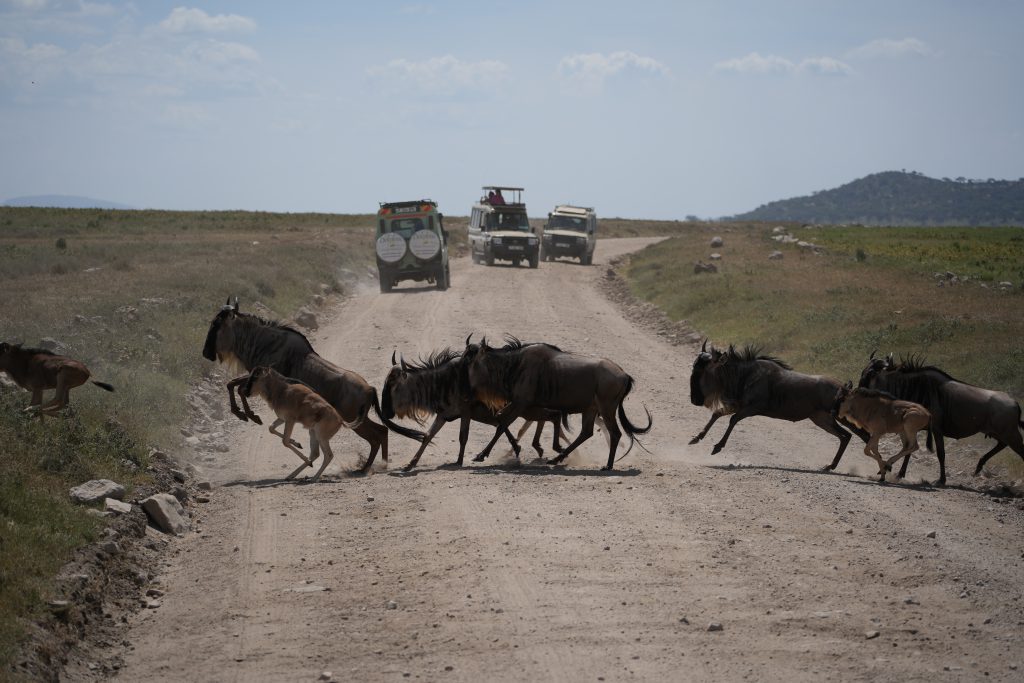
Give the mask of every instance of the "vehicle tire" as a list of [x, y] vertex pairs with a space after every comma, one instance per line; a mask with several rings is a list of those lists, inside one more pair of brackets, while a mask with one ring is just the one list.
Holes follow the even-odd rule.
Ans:
[[581, 265], [591, 265], [592, 263], [593, 253], [588, 253], [581, 257]]
[[436, 279], [436, 285], [438, 290], [445, 291], [450, 287], [450, 272], [446, 266], [438, 275]]
[[542, 248], [540, 258], [544, 261], [548, 261], [550, 260], [550, 256], [547, 250], [543, 249]]
[[484, 254], [484, 259], [487, 266], [494, 266], [494, 258], [493, 254], [490, 250], [486, 250]]
[[381, 293], [388, 293], [392, 291], [392, 286], [391, 281], [381, 277], [380, 282], [380, 289]]
[[471, 248], [471, 259], [473, 264], [480, 264], [481, 260], [480, 256], [479, 256], [475, 250]]
[[539, 257], [538, 253], [534, 253], [533, 255], [529, 257], [529, 267], [533, 269], [537, 268], [539, 263]]

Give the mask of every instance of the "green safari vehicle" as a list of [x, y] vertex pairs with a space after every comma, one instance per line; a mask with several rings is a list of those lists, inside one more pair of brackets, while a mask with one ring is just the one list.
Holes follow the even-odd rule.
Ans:
[[447, 290], [450, 285], [450, 277], [448, 247], [448, 235], [443, 225], [443, 215], [438, 211], [436, 202], [428, 199], [412, 201], [381, 203], [377, 218], [375, 250], [381, 293], [389, 292], [403, 280], [425, 281], [436, 285], [439, 290]]

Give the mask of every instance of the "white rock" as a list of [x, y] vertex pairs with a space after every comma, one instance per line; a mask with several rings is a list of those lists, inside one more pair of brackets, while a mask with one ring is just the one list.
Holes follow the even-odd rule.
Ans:
[[299, 325], [307, 329], [312, 330], [318, 329], [318, 322], [315, 314], [307, 308], [303, 307], [295, 317], [295, 322]]
[[780, 251], [777, 250], [770, 253], [768, 257], [771, 260], [780, 260], [784, 258], [784, 254]]
[[724, 242], [722, 237], [718, 236], [714, 236], [710, 242], [710, 246], [716, 248], [723, 246]]
[[190, 524], [180, 503], [172, 494], [160, 493], [152, 496], [142, 501], [142, 506], [154, 525], [166, 533], [181, 534], [190, 529]]
[[106, 498], [104, 501], [105, 510], [122, 514], [130, 513], [132, 510], [132, 505], [112, 498]]
[[77, 503], [86, 504], [96, 503], [101, 501], [106, 498], [113, 498], [119, 500], [123, 499], [125, 492], [124, 486], [112, 481], [103, 479], [101, 480], [93, 480], [85, 483], [70, 490], [70, 495], [73, 501]]
[[710, 259], [713, 260], [719, 260], [722, 258], [721, 254], [716, 252], [717, 253], [711, 253], [710, 255]]

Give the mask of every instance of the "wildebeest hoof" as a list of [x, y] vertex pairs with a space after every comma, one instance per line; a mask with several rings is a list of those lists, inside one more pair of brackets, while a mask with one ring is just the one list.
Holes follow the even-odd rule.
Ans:
[[477, 455], [473, 458], [473, 462], [482, 462], [486, 459], [486, 455], [485, 455], [481, 453]]
[[712, 451], [712, 455], [713, 455], [717, 454], [723, 450], [723, 446], [719, 444], [716, 444]]
[[698, 443], [702, 439], [698, 436], [697, 436], [693, 438], [687, 443], [690, 445], [694, 445]]
[[259, 425], [263, 424], [262, 420], [256, 414], [251, 414], [247, 416], [243, 416], [243, 419], [251, 419], [255, 424]]
[[613, 466], [606, 465], [601, 467], [601, 471], [613, 471]]

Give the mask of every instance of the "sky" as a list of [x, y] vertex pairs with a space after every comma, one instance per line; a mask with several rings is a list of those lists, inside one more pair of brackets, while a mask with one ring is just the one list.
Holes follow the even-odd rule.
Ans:
[[250, 1], [185, 4], [155, 0], [0, 0], [0, 199], [43, 194], [82, 195], [143, 209], [371, 213], [380, 202], [432, 197], [446, 214], [465, 215], [485, 184], [521, 185], [530, 215], [543, 216], [558, 202], [594, 206], [599, 216], [675, 219], [732, 215], [774, 200], [827, 189], [877, 171], [907, 169], [933, 177], [1020, 178], [1024, 173], [1024, 2], [927, 0], [533, 2]]

